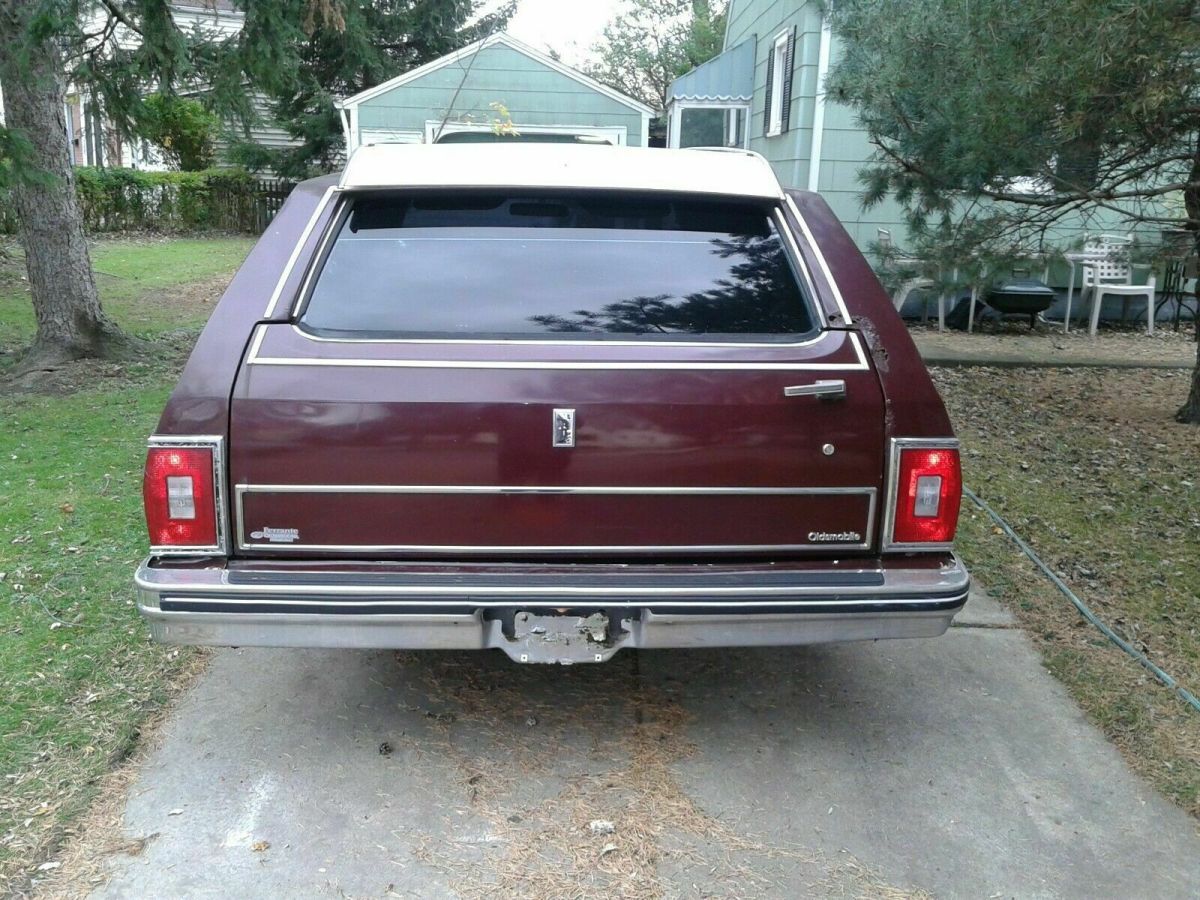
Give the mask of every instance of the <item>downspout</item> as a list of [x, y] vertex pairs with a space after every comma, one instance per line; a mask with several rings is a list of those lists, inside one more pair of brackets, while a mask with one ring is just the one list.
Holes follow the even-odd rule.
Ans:
[[826, 97], [825, 82], [829, 68], [831, 48], [831, 29], [827, 10], [823, 15], [818, 55], [816, 89], [807, 189], [812, 192], [817, 192], [819, 188]]
[[347, 111], [342, 101], [334, 100], [335, 106], [338, 110], [344, 134], [347, 158], [353, 149], [351, 142], [351, 130], [349, 118]]

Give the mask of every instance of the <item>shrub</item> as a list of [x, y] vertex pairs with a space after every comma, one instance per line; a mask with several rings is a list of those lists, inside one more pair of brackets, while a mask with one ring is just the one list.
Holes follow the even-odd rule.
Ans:
[[[149, 172], [119, 168], [76, 167], [75, 172], [77, 193], [87, 231], [91, 233], [128, 230], [175, 231], [201, 230], [256, 231], [265, 225], [265, 212], [261, 201], [264, 182], [241, 169], [215, 169], [198, 172]], [[0, 190], [0, 233], [14, 233], [17, 225], [12, 207]]]
[[156, 93], [143, 100], [138, 130], [140, 134], [160, 149], [167, 164], [186, 172], [204, 171], [215, 163], [215, 138], [220, 126], [220, 119], [196, 100], [166, 94]]

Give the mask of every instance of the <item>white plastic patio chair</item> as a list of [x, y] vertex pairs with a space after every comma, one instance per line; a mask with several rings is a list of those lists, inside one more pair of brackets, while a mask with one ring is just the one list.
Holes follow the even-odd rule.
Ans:
[[1156, 278], [1151, 272], [1145, 285], [1132, 284], [1132, 273], [1134, 266], [1130, 260], [1131, 236], [1110, 235], [1104, 234], [1085, 240], [1084, 255], [1095, 256], [1083, 264], [1083, 292], [1090, 292], [1089, 336], [1096, 336], [1104, 296], [1115, 295], [1122, 297], [1125, 304], [1133, 297], [1145, 297], [1147, 304], [1147, 327], [1149, 335], [1154, 333]]
[[[893, 307], [899, 312], [910, 294], [915, 290], [935, 288], [938, 284], [933, 279], [923, 276], [916, 276], [903, 282], [892, 295]], [[877, 242], [882, 249], [890, 252], [894, 247], [890, 230], [877, 227]], [[946, 298], [944, 293], [938, 293], [938, 328], [940, 332], [945, 330], [945, 310]], [[920, 262], [919, 258], [905, 255], [894, 254], [890, 257], [902, 266], [919, 266]]]

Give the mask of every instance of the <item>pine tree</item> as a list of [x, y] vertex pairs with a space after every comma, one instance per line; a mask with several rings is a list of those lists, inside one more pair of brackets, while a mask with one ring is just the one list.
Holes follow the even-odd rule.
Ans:
[[33, 346], [17, 370], [47, 369], [72, 359], [116, 355], [133, 343], [103, 312], [93, 279], [77, 201], [63, 115], [64, 83], [85, 84], [112, 127], [121, 135], [132, 136], [156, 112], [143, 101], [148, 96], [170, 97], [181, 90], [200, 98], [213, 113], [246, 126], [255, 121], [254, 93], [264, 93], [287, 118], [303, 146], [277, 162], [293, 174], [331, 165], [341, 149], [341, 127], [331, 100], [340, 93], [354, 93], [502, 27], [516, 5], [512, 3], [479, 17], [480, 0], [236, 0], [246, 16], [243, 30], [229, 37], [206, 29], [186, 33], [178, 26], [168, 0], [0, 0], [0, 82], [4, 88], [8, 127], [0, 126], [0, 189], [9, 189], [16, 203], [38, 330]]
[[343, 128], [333, 100], [358, 93], [502, 29], [517, 6], [514, 0], [481, 16], [480, 8], [487, 5], [479, 0], [365, 0], [343, 4], [337, 17], [313, 17], [300, 35], [293, 35], [288, 53], [292, 65], [276, 76], [255, 81], [269, 98], [272, 114], [301, 145], [278, 153], [244, 139], [234, 150], [235, 157], [254, 168], [269, 167], [283, 175], [298, 177], [335, 168], [344, 150]]
[[[1103, 212], [1110, 231], [1115, 220], [1127, 228], [1187, 230], [1200, 253], [1200, 68], [1196, 63], [1200, 24], [1194, 0], [998, 0], [968, 4], [957, 0], [839, 0], [830, 13], [843, 52], [828, 81], [829, 94], [853, 105], [878, 151], [861, 176], [868, 206], [893, 196], [905, 206], [916, 249], [941, 259], [965, 261], [989, 254], [999, 256], [1045, 245], [1057, 227]], [[1200, 424], [1200, 356], [1188, 400], [1176, 416], [1181, 421]]]

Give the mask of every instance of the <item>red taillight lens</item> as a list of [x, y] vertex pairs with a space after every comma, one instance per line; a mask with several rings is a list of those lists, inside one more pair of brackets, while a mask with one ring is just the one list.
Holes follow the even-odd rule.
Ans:
[[211, 548], [218, 544], [215, 492], [213, 449], [208, 447], [151, 447], [148, 452], [143, 485], [144, 506], [151, 546]]
[[899, 454], [896, 487], [897, 493], [892, 542], [898, 544], [921, 543], [947, 543], [953, 540], [957, 526], [962, 488], [959, 452], [952, 448], [902, 448]]

